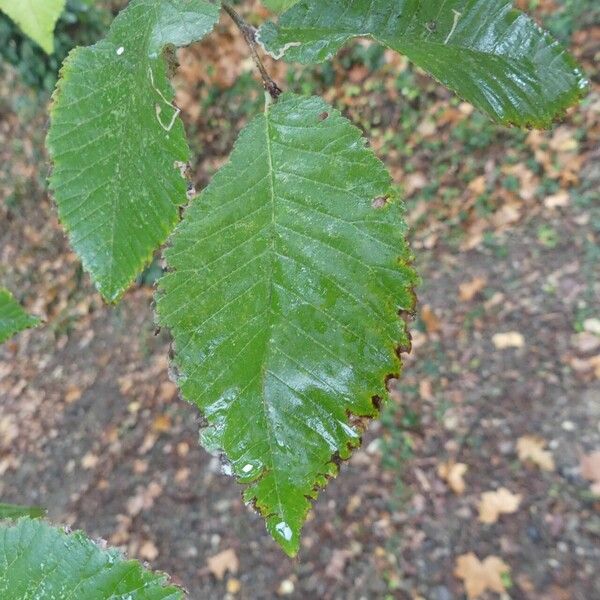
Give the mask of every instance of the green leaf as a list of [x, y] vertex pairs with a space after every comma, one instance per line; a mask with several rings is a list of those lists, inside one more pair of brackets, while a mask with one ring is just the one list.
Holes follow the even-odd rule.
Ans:
[[21, 29], [27, 35], [43, 48], [47, 54], [52, 54], [54, 47], [53, 36], [54, 28], [65, 7], [66, 0], [0, 0], [0, 10], [6, 13]]
[[46, 510], [39, 507], [30, 507], [14, 505], [10, 504], [0, 503], [0, 519], [15, 519], [26, 516], [34, 519], [42, 517], [46, 514]]
[[40, 322], [39, 318], [28, 315], [17, 302], [8, 290], [0, 287], [0, 344], [4, 342], [14, 335], [28, 328], [37, 326]]
[[386, 377], [400, 371], [398, 350], [411, 345], [399, 311], [413, 309], [415, 276], [411, 267], [400, 203], [392, 199], [390, 176], [353, 125], [321, 99], [284, 95], [249, 124], [239, 138], [230, 160], [188, 210], [174, 234], [165, 258], [171, 271], [159, 283], [157, 306], [160, 323], [172, 329], [176, 349], [175, 363], [183, 396], [201, 409], [210, 424], [201, 437], [208, 450], [225, 452], [238, 479], [248, 485], [244, 496], [265, 516], [269, 532], [291, 556], [298, 551], [300, 531], [312, 499], [361, 439], [355, 417], [376, 417], [380, 399], [386, 398]]
[[67, 534], [64, 530], [55, 528], [40, 520], [21, 519], [14, 524], [0, 526], [0, 597], [4, 600], [65, 600], [69, 599], [94, 600], [183, 600], [183, 591], [173, 586], [166, 586], [166, 576], [147, 571], [136, 561], [126, 561], [117, 550], [103, 550], [81, 532]]
[[351, 3], [334, 0], [301, 0], [280, 18], [279, 24], [266, 23], [260, 31], [260, 41], [272, 55], [304, 63], [319, 62], [329, 59], [350, 39], [357, 36], [370, 36], [384, 45], [405, 55], [459, 95], [501, 123], [525, 126], [545, 127], [583, 96], [588, 83], [574, 60], [563, 47], [526, 15], [513, 8], [510, 0], [401, 0], [397, 2], [386, 0], [355, 0]]
[[107, 38], [91, 47], [75, 49], [65, 61], [51, 111], [51, 126], [47, 143], [55, 167], [51, 181], [62, 222], [69, 233], [71, 243], [105, 299], [114, 302], [118, 300], [158, 247], [166, 239], [179, 218], [178, 207], [186, 202], [187, 183], [181, 173], [181, 167], [188, 159], [189, 151], [178, 109], [172, 104], [173, 94], [167, 75], [175, 59], [171, 48], [186, 45], [205, 36], [219, 18], [219, 5], [203, 0], [134, 0], [114, 21]]
[[263, 0], [263, 4], [270, 10], [275, 13], [280, 13], [294, 5], [299, 0]]

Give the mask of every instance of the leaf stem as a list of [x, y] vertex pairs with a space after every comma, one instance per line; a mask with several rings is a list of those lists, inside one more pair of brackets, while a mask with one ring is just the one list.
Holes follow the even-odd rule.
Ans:
[[230, 5], [226, 2], [222, 2], [222, 6], [234, 22], [242, 34], [250, 50], [252, 58], [260, 73], [265, 90], [269, 93], [271, 97], [275, 100], [281, 95], [282, 90], [269, 74], [260, 57], [258, 51], [258, 46], [256, 36], [257, 29], [246, 22], [240, 14]]

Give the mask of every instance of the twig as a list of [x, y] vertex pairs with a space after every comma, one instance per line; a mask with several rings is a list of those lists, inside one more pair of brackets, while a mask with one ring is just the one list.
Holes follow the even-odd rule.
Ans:
[[237, 11], [225, 1], [222, 6], [234, 22], [242, 34], [250, 50], [252, 58], [260, 73], [263, 83], [265, 89], [275, 101], [283, 91], [281, 89], [271, 77], [267, 71], [258, 53], [256, 34], [256, 29], [245, 21]]

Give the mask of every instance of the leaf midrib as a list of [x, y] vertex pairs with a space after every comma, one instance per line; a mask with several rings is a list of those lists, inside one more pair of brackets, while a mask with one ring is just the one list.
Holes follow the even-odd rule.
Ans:
[[266, 392], [266, 380], [268, 373], [267, 362], [266, 358], [272, 345], [272, 335], [274, 323], [273, 298], [274, 278], [275, 242], [275, 177], [270, 127], [270, 108], [273, 100], [265, 94], [265, 108], [264, 112], [265, 130], [269, 178], [269, 186], [271, 206], [271, 222], [269, 230], [269, 242], [270, 250], [268, 280], [268, 302], [269, 322], [268, 333], [265, 346], [265, 357], [261, 366], [261, 387], [260, 391], [271, 462], [274, 489], [277, 501], [280, 516], [285, 514], [279, 489], [277, 475], [274, 463], [275, 452], [273, 445], [273, 435], [268, 410]]

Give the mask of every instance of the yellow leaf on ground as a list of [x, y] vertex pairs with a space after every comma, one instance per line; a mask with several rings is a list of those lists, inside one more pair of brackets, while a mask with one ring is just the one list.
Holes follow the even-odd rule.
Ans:
[[226, 589], [228, 593], [234, 595], [238, 593], [241, 589], [241, 583], [238, 579], [232, 578], [228, 580], [226, 585]]
[[532, 436], [523, 436], [517, 440], [517, 449], [519, 460], [523, 461], [530, 460], [544, 471], [555, 471], [555, 463], [552, 455], [550, 451], [544, 449], [546, 443], [543, 439]]
[[217, 580], [221, 581], [227, 572], [234, 574], [238, 573], [239, 565], [239, 561], [234, 549], [227, 549], [214, 556], [208, 558], [206, 563], [211, 574], [215, 576]]
[[496, 522], [501, 514], [510, 514], [517, 511], [522, 499], [521, 495], [514, 494], [507, 489], [503, 487], [495, 491], [486, 492], [482, 494], [479, 506], [479, 519], [482, 523], [491, 524]]
[[600, 319], [596, 318], [590, 318], [585, 320], [583, 324], [584, 330], [590, 333], [600, 336]]
[[510, 567], [498, 557], [494, 556], [488, 556], [482, 563], [474, 553], [468, 553], [457, 558], [454, 574], [458, 578], [463, 580], [468, 599], [475, 599], [488, 590], [496, 592], [500, 594], [506, 591], [502, 578], [504, 574], [510, 573]]
[[142, 544], [139, 550], [139, 555], [142, 559], [150, 561], [154, 561], [159, 555], [159, 551], [155, 544], [149, 540]]
[[560, 207], [564, 207], [568, 205], [570, 197], [568, 192], [565, 190], [561, 190], [554, 194], [547, 196], [544, 200], [544, 204], [547, 208], [552, 209]]
[[522, 334], [518, 332], [512, 331], [513, 332], [499, 333], [494, 335], [492, 340], [496, 349], [500, 350], [512, 348], [521, 348], [524, 346], [525, 342], [524, 338]]
[[477, 277], [467, 282], [465, 282], [459, 285], [459, 296], [462, 301], [468, 302], [472, 300], [486, 287], [487, 283], [487, 279], [483, 277]]
[[440, 320], [437, 316], [433, 310], [430, 305], [423, 305], [421, 313], [421, 317], [425, 325], [428, 334], [436, 333], [440, 330], [441, 324]]
[[152, 428], [154, 432], [161, 433], [165, 433], [170, 431], [172, 427], [172, 423], [170, 417], [167, 415], [163, 414], [156, 416], [152, 424]]
[[464, 481], [464, 476], [468, 469], [468, 465], [461, 463], [455, 463], [451, 461], [449, 462], [445, 462], [440, 464], [437, 469], [439, 477], [445, 481], [453, 492], [458, 495], [462, 495], [466, 489], [466, 485]]
[[591, 490], [594, 494], [600, 496], [600, 451], [596, 451], [590, 454], [582, 456], [580, 463], [580, 468], [581, 476], [592, 483]]

